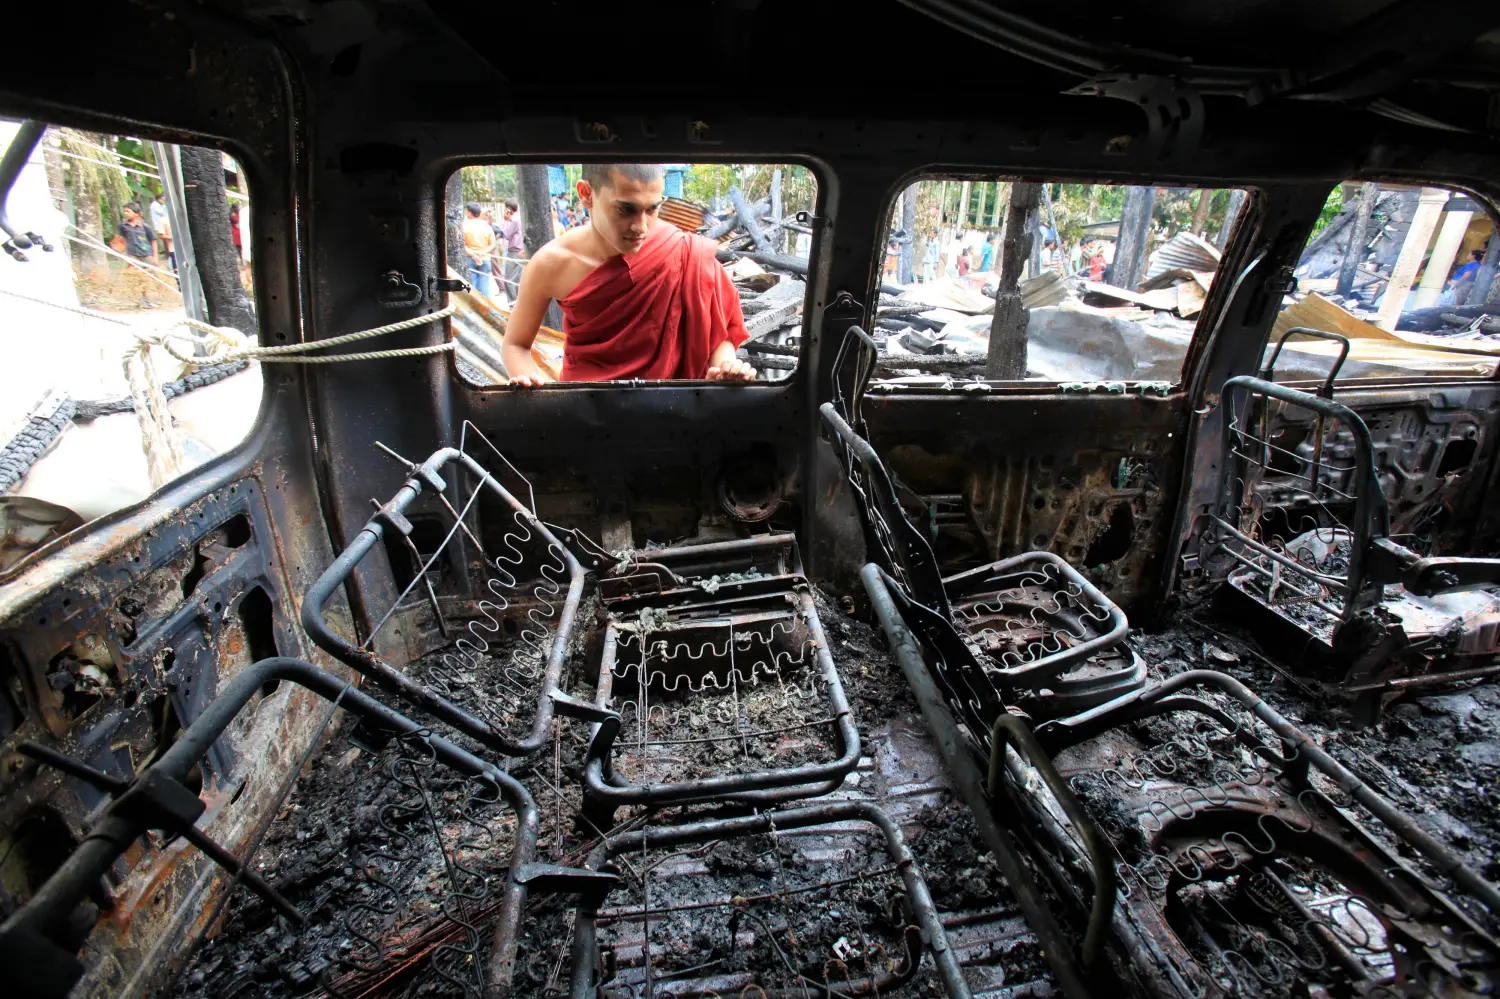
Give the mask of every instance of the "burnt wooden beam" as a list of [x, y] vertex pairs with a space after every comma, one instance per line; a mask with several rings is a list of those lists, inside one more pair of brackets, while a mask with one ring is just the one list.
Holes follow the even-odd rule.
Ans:
[[986, 364], [987, 375], [993, 379], [1011, 380], [1025, 378], [1027, 355], [1026, 343], [1028, 316], [1019, 289], [1020, 274], [1035, 241], [1041, 187], [1036, 183], [1017, 182], [1012, 185], [1000, 253], [1001, 259], [994, 316], [992, 322]]

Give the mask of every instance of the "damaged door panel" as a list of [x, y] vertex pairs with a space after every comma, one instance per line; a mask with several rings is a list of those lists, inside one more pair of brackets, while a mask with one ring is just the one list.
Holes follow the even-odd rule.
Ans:
[[1161, 398], [1131, 393], [964, 394], [957, 397], [880, 390], [877, 384], [863, 402], [872, 442], [905, 488], [901, 495], [950, 572], [1026, 550], [1050, 550], [1078, 566], [1131, 615], [1147, 613], [1157, 599], [1162, 552], [1159, 540], [1175, 510], [1185, 401], [1180, 395]]
[[[173, 516], [50, 589], [1, 629], [8, 708], [3, 754], [4, 904], [9, 913], [26, 901], [83, 839], [108, 797], [97, 786], [31, 764], [16, 749], [24, 741], [55, 749], [113, 780], [128, 782], [140, 776], [190, 728], [225, 685], [256, 660], [303, 651], [309, 643], [296, 627], [290, 580], [260, 477], [232, 479], [180, 508]], [[214, 877], [184, 841], [144, 834], [124, 848], [95, 895], [102, 922], [87, 944], [89, 990], [128, 989], [172, 958], [175, 940], [200, 935]], [[310, 733], [309, 703], [271, 681], [253, 696], [251, 709], [205, 750], [190, 777], [207, 808], [202, 829], [234, 851], [264, 820], [274, 782], [292, 766], [290, 753]]]

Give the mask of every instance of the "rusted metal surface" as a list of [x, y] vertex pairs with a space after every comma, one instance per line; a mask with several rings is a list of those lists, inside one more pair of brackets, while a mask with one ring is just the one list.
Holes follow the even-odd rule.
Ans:
[[660, 210], [660, 218], [685, 231], [694, 232], [703, 226], [707, 218], [705, 210], [700, 206], [680, 198], [670, 197], [663, 200]]
[[[12, 855], [19, 882], [4, 885], [11, 899], [24, 898], [66, 853], [66, 844], [37, 844], [29, 831], [42, 828], [76, 844], [102, 795], [86, 785], [38, 770], [15, 753], [14, 744], [28, 738], [60, 749], [116, 777], [129, 779], [198, 715], [217, 690], [259, 655], [303, 651], [305, 640], [294, 627], [294, 605], [289, 593], [295, 574], [280, 552], [262, 479], [247, 476], [210, 490], [143, 533], [131, 535], [132, 520], [90, 543], [38, 561], [9, 586], [19, 592], [39, 574], [52, 582], [0, 628], [7, 682], [21, 709], [0, 742], [0, 835], [21, 853]], [[199, 854], [157, 841], [129, 851], [110, 876], [118, 906], [103, 918], [85, 950], [87, 994], [137, 989], [181, 945], [203, 930], [201, 906], [221, 887]], [[312, 729], [305, 699], [286, 690], [267, 696], [262, 707], [212, 748], [201, 773], [208, 810], [204, 828], [233, 849], [264, 816], [268, 794]]]

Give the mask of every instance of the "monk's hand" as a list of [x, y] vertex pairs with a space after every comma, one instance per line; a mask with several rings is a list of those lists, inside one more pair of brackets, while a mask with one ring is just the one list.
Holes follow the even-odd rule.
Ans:
[[707, 380], [722, 381], [753, 381], [756, 375], [756, 371], [750, 364], [735, 357], [731, 356], [712, 365], [707, 369], [706, 376]]
[[509, 386], [524, 388], [538, 387], [547, 384], [550, 380], [533, 362], [523, 365], [515, 364], [509, 382]]

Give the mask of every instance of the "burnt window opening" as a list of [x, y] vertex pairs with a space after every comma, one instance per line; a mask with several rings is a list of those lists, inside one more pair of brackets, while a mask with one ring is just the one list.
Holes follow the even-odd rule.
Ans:
[[61, 711], [71, 719], [78, 719], [102, 699], [106, 690], [113, 694], [114, 682], [107, 672], [97, 665], [74, 654], [71, 647], [50, 659], [46, 678], [47, 684], [58, 696], [61, 701]]
[[252, 538], [252, 529], [248, 516], [242, 513], [231, 518], [219, 529], [223, 534], [223, 546], [233, 549], [238, 549], [250, 542]]
[[1269, 471], [1292, 475], [1305, 474], [1304, 464], [1297, 449], [1306, 442], [1310, 435], [1310, 428], [1303, 426], [1285, 426], [1270, 434]]
[[1450, 440], [1443, 451], [1436, 473], [1439, 478], [1467, 469], [1474, 459], [1478, 449], [1478, 442], [1473, 439]]
[[53, 809], [42, 807], [25, 816], [10, 835], [0, 842], [0, 917], [6, 917], [31, 898], [37, 888], [58, 870], [79, 844], [65, 822]]
[[1129, 504], [1124, 502], [1113, 505], [1105, 516], [1106, 527], [1091, 543], [1084, 560], [1086, 566], [1092, 568], [1114, 562], [1128, 553], [1132, 543], [1134, 527], [1134, 516]]
[[[251, 662], [277, 657], [280, 653], [275, 633], [273, 603], [264, 588], [257, 586], [248, 591], [239, 601], [237, 614]], [[279, 687], [279, 680], [272, 679], [261, 686], [261, 695], [269, 695]]]
[[441, 549], [441, 553], [429, 571], [438, 573], [433, 586], [452, 575], [452, 562], [451, 547], [443, 545], [448, 535], [448, 525], [442, 518], [432, 515], [408, 515], [413, 530], [407, 538], [388, 528], [383, 532], [383, 539], [397, 590], [404, 591], [416, 578], [418, 569]]
[[0, 644], [0, 739], [7, 737], [18, 729], [27, 717], [27, 702], [18, 664], [8, 648]]
[[199, 550], [195, 554], [192, 567], [183, 576], [180, 582], [183, 599], [191, 597], [198, 585], [207, 573], [212, 561]]

